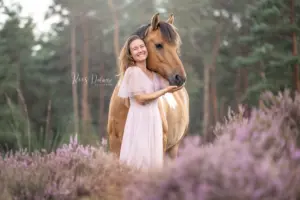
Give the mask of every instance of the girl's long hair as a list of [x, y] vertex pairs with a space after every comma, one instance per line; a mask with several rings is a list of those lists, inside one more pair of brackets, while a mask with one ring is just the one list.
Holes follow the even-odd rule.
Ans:
[[135, 63], [131, 55], [130, 49], [130, 45], [133, 41], [137, 39], [142, 39], [137, 35], [131, 35], [126, 41], [120, 53], [119, 60], [119, 72], [118, 76], [120, 81], [123, 77], [125, 72], [128, 67], [134, 65]]

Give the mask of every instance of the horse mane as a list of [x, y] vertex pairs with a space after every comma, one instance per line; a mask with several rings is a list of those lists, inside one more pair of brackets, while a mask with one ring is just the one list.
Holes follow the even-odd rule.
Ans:
[[[164, 40], [171, 44], [178, 46], [182, 45], [181, 44], [181, 40], [179, 35], [176, 30], [175, 26], [163, 21], [160, 21], [158, 25], [160, 31]], [[150, 24], [145, 24], [139, 27], [132, 35], [137, 35], [143, 39], [146, 37], [148, 29], [149, 28], [151, 24], [149, 23]]]
[[150, 22], [149, 24], [145, 24], [139, 27], [136, 31], [131, 34], [132, 35], [138, 35], [141, 39], [145, 39], [146, 35], [146, 33], [149, 27], [150, 27]]

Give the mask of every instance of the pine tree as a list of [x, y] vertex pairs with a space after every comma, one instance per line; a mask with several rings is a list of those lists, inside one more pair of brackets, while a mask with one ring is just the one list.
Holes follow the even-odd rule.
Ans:
[[[260, 93], [265, 90], [277, 91], [286, 88], [293, 88], [293, 79], [294, 67], [296, 63], [299, 63], [299, 57], [292, 55], [292, 33], [295, 32], [298, 36], [300, 33], [300, 28], [295, 25], [290, 23], [291, 8], [290, 1], [278, 0], [260, 0], [255, 5], [248, 8], [250, 27], [249, 33], [239, 39], [240, 44], [246, 46], [249, 50], [246, 55], [237, 56], [232, 65], [237, 68], [239, 67], [251, 69], [249, 76], [249, 87], [245, 96], [249, 100], [256, 101]], [[299, 14], [296, 19], [299, 20]]]

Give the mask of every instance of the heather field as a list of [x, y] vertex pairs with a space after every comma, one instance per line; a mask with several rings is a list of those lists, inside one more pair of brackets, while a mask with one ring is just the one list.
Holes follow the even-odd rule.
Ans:
[[[300, 200], [300, 55], [300, 0], [126, 0], [0, 0], [0, 200]], [[181, 101], [168, 101], [173, 109], [188, 102], [189, 127], [186, 136], [180, 146], [178, 158], [174, 160], [166, 159], [166, 166], [160, 171], [143, 173], [124, 165], [109, 151], [108, 130], [116, 128], [107, 125], [112, 121], [121, 124], [109, 110], [115, 110], [121, 116], [126, 113], [123, 109], [112, 109], [113, 95], [121, 77], [119, 69], [120, 53], [127, 38], [134, 33], [141, 33], [150, 24], [144, 36], [149, 50], [147, 67], [167, 79], [169, 83], [182, 82], [179, 74], [186, 76], [184, 85], [189, 97]], [[175, 48], [173, 40], [174, 33], [161, 24], [162, 20], [172, 25], [180, 37], [181, 45]], [[171, 124], [177, 121], [168, 120]]]
[[70, 143], [64, 145], [52, 153], [40, 152], [29, 155], [26, 151], [20, 151], [14, 154], [8, 154], [3, 156], [0, 161], [0, 200], [61, 200], [116, 200], [120, 199], [127, 200], [259, 200], [295, 200], [300, 199], [300, 169], [299, 165], [300, 153], [298, 148], [300, 127], [300, 94], [292, 99], [288, 91], [275, 95], [265, 92], [261, 99], [264, 103], [260, 109], [253, 109], [250, 118], [243, 118], [243, 108], [237, 113], [229, 113], [224, 124], [218, 124], [215, 128], [216, 139], [212, 143], [206, 144], [197, 136], [188, 136], [181, 149], [177, 160], [168, 162], [162, 171], [144, 174], [120, 164], [114, 156], [107, 152], [104, 145], [96, 147], [79, 145], [75, 138], [71, 138]]

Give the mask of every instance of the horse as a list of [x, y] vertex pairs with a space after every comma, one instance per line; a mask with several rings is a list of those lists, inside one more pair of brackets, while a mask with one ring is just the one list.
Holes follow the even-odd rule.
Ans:
[[[148, 69], [157, 73], [168, 81], [170, 85], [184, 86], [179, 90], [178, 90], [173, 93], [168, 93], [158, 99], [164, 114], [160, 116], [165, 118], [167, 126], [163, 129], [164, 135], [163, 141], [164, 151], [164, 155], [172, 159], [177, 158], [179, 144], [187, 133], [189, 122], [189, 96], [184, 85], [186, 81], [187, 77], [183, 64], [179, 56], [180, 50], [181, 40], [174, 24], [174, 16], [172, 13], [166, 21], [159, 21], [159, 13], [156, 13], [152, 18], [150, 23], [141, 26], [131, 35], [139, 35], [144, 41], [148, 50], [147, 67]], [[109, 151], [116, 154], [119, 158], [122, 139], [127, 115], [129, 107], [125, 105], [125, 101], [117, 95], [119, 90], [120, 78], [114, 89], [111, 97], [109, 106], [107, 128], [109, 147]]]

